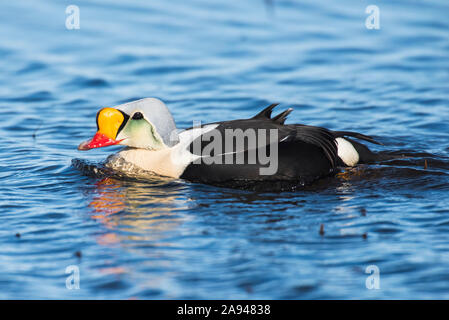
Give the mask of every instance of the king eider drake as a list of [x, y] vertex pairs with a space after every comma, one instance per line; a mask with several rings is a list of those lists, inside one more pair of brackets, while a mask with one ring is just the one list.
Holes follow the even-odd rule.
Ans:
[[236, 187], [243, 187], [259, 183], [272, 184], [280, 182], [302, 185], [338, 172], [338, 167], [348, 167], [380, 160], [380, 156], [372, 152], [364, 145], [349, 138], [354, 138], [380, 144], [370, 137], [359, 133], [344, 131], [332, 131], [324, 128], [299, 124], [283, 124], [292, 109], [288, 109], [272, 117], [272, 111], [277, 104], [270, 105], [252, 118], [197, 125], [185, 130], [177, 130], [173, 117], [163, 102], [154, 98], [146, 98], [110, 108], [102, 108], [96, 115], [97, 132], [93, 138], [80, 144], [78, 149], [83, 150], [114, 145], [123, 145], [128, 146], [114, 156], [145, 170], [164, 176], [217, 185]]

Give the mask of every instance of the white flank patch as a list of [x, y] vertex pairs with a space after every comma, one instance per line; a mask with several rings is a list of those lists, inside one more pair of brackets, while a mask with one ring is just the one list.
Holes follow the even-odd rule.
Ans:
[[171, 157], [173, 164], [181, 170], [181, 174], [188, 165], [192, 162], [201, 157], [193, 154], [188, 150], [188, 146], [197, 138], [206, 133], [218, 127], [219, 124], [212, 124], [210, 125], [206, 125], [202, 127], [194, 128], [180, 132], [179, 135], [179, 143], [172, 148], [172, 152]]
[[358, 163], [359, 159], [359, 154], [351, 143], [343, 138], [336, 138], [337, 143], [338, 147], [338, 155], [343, 161], [347, 166], [354, 166]]

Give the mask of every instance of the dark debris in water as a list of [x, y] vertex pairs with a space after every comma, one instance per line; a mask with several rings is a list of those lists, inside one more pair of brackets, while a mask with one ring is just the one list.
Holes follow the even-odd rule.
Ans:
[[324, 228], [324, 224], [321, 224], [320, 227], [319, 233], [322, 237], [325, 233]]
[[366, 216], [367, 212], [366, 208], [362, 208], [361, 207], [360, 212], [362, 216]]
[[39, 123], [39, 124], [33, 132], [32, 137], [35, 141], [36, 137], [38, 131], [41, 127], [43, 123], [42, 119]]

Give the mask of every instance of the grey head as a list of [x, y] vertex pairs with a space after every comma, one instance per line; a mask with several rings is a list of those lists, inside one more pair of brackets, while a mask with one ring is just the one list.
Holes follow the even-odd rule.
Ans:
[[118, 140], [124, 139], [120, 144], [138, 148], [152, 149], [156, 150], [174, 146], [179, 142], [176, 125], [170, 111], [162, 101], [156, 98], [146, 98], [130, 102], [120, 105], [114, 107], [130, 117], [122, 129], [118, 134], [116, 138]]

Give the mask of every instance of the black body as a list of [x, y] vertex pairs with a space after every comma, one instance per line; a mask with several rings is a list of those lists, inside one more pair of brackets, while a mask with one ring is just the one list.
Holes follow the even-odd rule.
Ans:
[[[224, 150], [221, 154], [211, 154], [216, 160], [220, 157], [221, 163], [207, 164], [203, 162], [189, 164], [181, 176], [181, 178], [191, 181], [223, 186], [255, 189], [254, 186], [261, 186], [265, 189], [271, 185], [278, 190], [279, 185], [288, 187], [307, 184], [323, 177], [331, 175], [337, 172], [337, 167], [344, 164], [337, 154], [337, 147], [336, 138], [349, 135], [361, 139], [376, 143], [372, 138], [354, 132], [333, 132], [324, 128], [297, 124], [283, 124], [287, 116], [293, 109], [289, 109], [271, 119], [271, 113], [276, 104], [269, 106], [253, 118], [247, 119], [219, 122], [215, 130], [219, 132], [224, 147], [226, 136], [226, 129], [240, 129], [244, 131], [248, 129], [276, 129], [278, 133], [277, 142], [278, 149], [277, 172], [272, 175], [261, 175], [259, 168], [269, 166], [259, 162], [259, 152], [269, 155], [272, 147], [270, 143], [268, 130], [264, 141], [257, 141], [257, 146], [263, 146], [263, 148], [257, 147], [254, 151], [257, 155], [255, 164], [248, 163], [248, 142], [246, 138], [243, 149], [237, 150], [235, 140], [233, 150], [234, 154], [232, 164], [225, 164]], [[201, 136], [189, 146], [189, 152], [200, 155], [211, 141], [203, 141]], [[362, 144], [357, 143], [354, 147], [362, 151], [365, 156], [360, 156], [361, 160], [375, 160], [375, 154]], [[244, 164], [236, 164], [236, 156], [243, 152]], [[195, 150], [194, 143], [201, 146], [199, 150]]]

